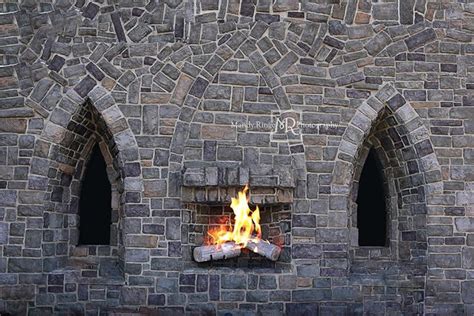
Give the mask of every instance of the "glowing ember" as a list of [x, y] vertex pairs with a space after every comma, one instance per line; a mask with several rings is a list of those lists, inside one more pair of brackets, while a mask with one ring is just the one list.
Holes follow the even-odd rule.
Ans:
[[252, 211], [248, 204], [249, 200], [247, 196], [248, 186], [246, 186], [242, 191], [238, 192], [238, 198], [232, 198], [231, 207], [235, 217], [234, 228], [230, 225], [221, 225], [217, 228], [211, 229], [208, 232], [212, 244], [222, 244], [226, 242], [233, 241], [243, 247], [246, 247], [248, 242], [251, 241], [260, 240], [261, 236], [260, 218], [260, 214], [258, 206]]

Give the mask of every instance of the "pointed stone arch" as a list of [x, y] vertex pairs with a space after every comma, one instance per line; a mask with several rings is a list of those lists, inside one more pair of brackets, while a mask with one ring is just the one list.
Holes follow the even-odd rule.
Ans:
[[[83, 97], [70, 88], [46, 119], [42, 134], [37, 137], [34, 148], [34, 155], [32, 159], [32, 170], [28, 179], [28, 190], [44, 197], [42, 204], [37, 206], [39, 211], [33, 215], [45, 218], [45, 237], [42, 243], [50, 250], [44, 259], [43, 272], [53, 271], [68, 264], [68, 257], [84, 254], [88, 249], [76, 247], [78, 240], [78, 203], [84, 166], [88, 160], [93, 146], [98, 143], [107, 164], [107, 173], [112, 186], [112, 223], [111, 244], [110, 248], [101, 247], [102, 255], [114, 257], [118, 259], [115, 269], [123, 271], [127, 237], [121, 230], [122, 220], [135, 211], [129, 210], [137, 205], [127, 205], [123, 197], [127, 194], [132, 194], [136, 203], [141, 203], [143, 185], [141, 168], [137, 143], [124, 115], [109, 92], [101, 86], [97, 86]], [[142, 216], [149, 216], [149, 206], [145, 204], [139, 204]]]
[[[337, 152], [331, 187], [331, 193], [348, 197], [347, 208], [349, 236], [348, 245], [350, 262], [348, 278], [351, 284], [359, 286], [361, 279], [372, 279], [371, 284], [385, 287], [398, 286], [398, 282], [405, 282], [399, 293], [402, 301], [401, 309], [406, 312], [413, 311], [413, 308], [422, 309], [422, 305], [415, 307], [409, 302], [424, 291], [426, 286], [428, 234], [427, 220], [430, 213], [435, 212], [436, 206], [431, 204], [431, 197], [441, 194], [443, 190], [441, 169], [427, 130], [419, 116], [413, 108], [391, 84], [387, 84], [374, 95], [357, 108], [343, 135]], [[351, 217], [356, 211], [357, 181], [369, 147], [375, 144], [381, 156], [385, 171], [389, 190], [390, 206], [387, 211], [390, 215], [390, 247], [382, 248], [360, 247], [357, 242], [357, 229], [352, 223]], [[378, 282], [379, 278], [393, 280], [389, 282]]]
[[[256, 71], [256, 75], [262, 77], [275, 98], [277, 110], [284, 111], [291, 110], [292, 106], [281, 79], [281, 75], [298, 59], [297, 55], [290, 49], [282, 60], [283, 65], [280, 70], [272, 69], [263, 56], [256, 48], [256, 42], [263, 34], [265, 27], [262, 32], [262, 23], [256, 23], [249, 32], [240, 30], [235, 32], [220, 44], [204, 66], [189, 65], [182, 67], [190, 70], [192, 66], [195, 72], [184, 71], [180, 76], [173, 94], [170, 99], [170, 103], [180, 107], [171, 143], [169, 154], [169, 165], [170, 169], [169, 178], [169, 195], [174, 196], [179, 196], [180, 179], [183, 165], [183, 156], [185, 144], [189, 137], [191, 125], [195, 116], [200, 110], [204, 96], [209, 86], [220, 74], [225, 63], [240, 53], [246, 56]], [[302, 142], [294, 142], [289, 147], [289, 153], [292, 158], [293, 169], [297, 170], [296, 175], [302, 177], [306, 168], [304, 153], [304, 147]]]
[[396, 90], [391, 84], [386, 84], [372, 97], [358, 107], [353, 117], [349, 123], [342, 137], [336, 157], [336, 165], [332, 182], [333, 188], [336, 192], [346, 192], [354, 173], [355, 167], [357, 161], [361, 143], [365, 140], [370, 133], [372, 128], [379, 120], [384, 111], [388, 109], [394, 117], [404, 129], [408, 141], [415, 146], [418, 155], [422, 163], [421, 167], [429, 189], [428, 192], [433, 194], [440, 193], [442, 189], [441, 176], [441, 168], [434, 152], [427, 128], [424, 125], [420, 117], [409, 103]]
[[[256, 48], [256, 41], [255, 36], [251, 31], [248, 35], [243, 31], [236, 31], [229, 39], [218, 46], [213, 55], [203, 67], [191, 66], [195, 68], [194, 74], [187, 72], [181, 75], [170, 101], [171, 103], [181, 107], [171, 145], [171, 152], [179, 156], [182, 154], [183, 146], [189, 132], [189, 125], [201, 104], [204, 95], [209, 85], [220, 72], [224, 64], [241, 51], [250, 61], [257, 71], [258, 75], [262, 76], [274, 95], [279, 110], [287, 110], [291, 109], [291, 105], [278, 75], [270, 68], [262, 55]], [[260, 25], [256, 24], [253, 28], [258, 29]], [[179, 162], [180, 158], [175, 158], [176, 162]], [[289, 55], [294, 54], [290, 51]], [[250, 38], [246, 39], [249, 34]]]

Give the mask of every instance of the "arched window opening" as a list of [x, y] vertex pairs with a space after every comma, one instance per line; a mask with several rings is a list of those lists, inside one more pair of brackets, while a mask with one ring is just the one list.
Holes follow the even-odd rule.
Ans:
[[359, 239], [359, 246], [387, 246], [387, 217], [386, 196], [384, 188], [384, 183], [382, 175], [382, 167], [374, 148], [370, 148], [359, 180], [357, 200], [357, 223]]
[[83, 177], [82, 186], [79, 203], [80, 215], [80, 226], [79, 243], [85, 245], [110, 245], [111, 209], [111, 185], [107, 176], [106, 163], [98, 145], [96, 144], [93, 149]]

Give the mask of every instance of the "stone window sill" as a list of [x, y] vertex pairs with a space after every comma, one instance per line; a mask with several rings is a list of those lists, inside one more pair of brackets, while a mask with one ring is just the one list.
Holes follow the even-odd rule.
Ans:
[[107, 245], [79, 245], [71, 247], [69, 257], [65, 267], [60, 270], [76, 274], [79, 280], [79, 283], [86, 284], [97, 284], [120, 285], [125, 283], [124, 274], [121, 268], [120, 261], [118, 255], [118, 247]]
[[70, 247], [70, 257], [87, 257], [91, 256], [100, 257], [117, 257], [118, 248], [116, 246], [106, 245], [79, 245]]
[[388, 246], [355, 246], [353, 249], [353, 259], [358, 260], [394, 260], [393, 255], [392, 247]]

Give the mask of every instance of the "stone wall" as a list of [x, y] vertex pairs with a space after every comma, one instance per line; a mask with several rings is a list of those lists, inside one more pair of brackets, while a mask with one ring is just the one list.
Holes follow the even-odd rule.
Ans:
[[[474, 5], [463, 1], [419, 0], [303, 0], [163, 0], [96, 0], [3, 1], [0, 6], [0, 313], [42, 315], [71, 313], [96, 315], [112, 311], [175, 314], [389, 314], [472, 314], [474, 309], [474, 245], [473, 174]], [[233, 192], [248, 181], [265, 213], [265, 233], [285, 246], [282, 258], [274, 265], [248, 254], [236, 260], [202, 265], [191, 261], [192, 248], [201, 244], [206, 225], [217, 215], [227, 214], [228, 192]], [[113, 189], [112, 246], [77, 246], [78, 201], [84, 165], [95, 140], [101, 143]], [[374, 146], [382, 160], [389, 196], [390, 246], [385, 248], [358, 247], [355, 221], [357, 184], [368, 147]], [[303, 125], [296, 134], [278, 132], [262, 124], [274, 122], [275, 115], [294, 114]]]

